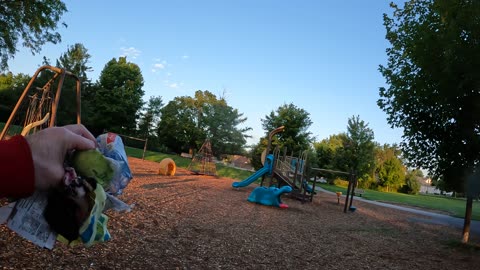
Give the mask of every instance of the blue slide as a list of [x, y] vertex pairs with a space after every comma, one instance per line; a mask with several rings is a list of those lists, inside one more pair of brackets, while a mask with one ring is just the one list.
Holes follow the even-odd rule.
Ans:
[[234, 182], [232, 183], [232, 187], [238, 188], [239, 187], [245, 187], [249, 185], [259, 178], [260, 177], [268, 173], [271, 174], [272, 170], [273, 159], [273, 155], [268, 155], [266, 158], [265, 162], [264, 167], [258, 170], [253, 174], [251, 176], [240, 182]]

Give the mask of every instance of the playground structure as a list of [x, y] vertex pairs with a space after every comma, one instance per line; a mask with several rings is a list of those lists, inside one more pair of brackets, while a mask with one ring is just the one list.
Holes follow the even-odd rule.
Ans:
[[[300, 200], [303, 202], [312, 201], [315, 193], [315, 183], [313, 183], [313, 187], [310, 187], [307, 182], [306, 170], [307, 158], [307, 151], [301, 152], [298, 157], [294, 157], [292, 153], [289, 157], [287, 154], [287, 149], [283, 149], [283, 155], [277, 147], [272, 154], [269, 153], [271, 148], [271, 142], [274, 135], [284, 130], [284, 126], [277, 128], [269, 133], [267, 148], [262, 155], [263, 159], [264, 167], [256, 171], [253, 175], [242, 181], [232, 183], [232, 187], [236, 188], [248, 186], [262, 176], [260, 186], [264, 186], [267, 182], [269, 187], [276, 187], [280, 189], [284, 187], [289, 187], [287, 192], [285, 191], [277, 195], [278, 198], [282, 193], [288, 193], [290, 196]], [[275, 203], [264, 203], [267, 205], [275, 205]]]
[[216, 176], [216, 165], [213, 160], [213, 154], [211, 148], [211, 144], [209, 139], [206, 139], [199, 151], [193, 156], [192, 160], [187, 169], [197, 174], [209, 175]]
[[[291, 190], [282, 193], [289, 193], [289, 196], [302, 201], [302, 203], [307, 202], [312, 202], [316, 191], [317, 176], [320, 174], [339, 174], [348, 176], [348, 183], [347, 193], [345, 197], [344, 212], [350, 211], [353, 212], [357, 209], [353, 205], [353, 197], [358, 180], [354, 172], [349, 173], [347, 172], [331, 170], [319, 168], [310, 168], [310, 175], [307, 175], [307, 151], [303, 151], [296, 157], [292, 154], [287, 156], [287, 150], [285, 147], [282, 154], [278, 147], [274, 149], [273, 154], [269, 153], [271, 146], [272, 139], [275, 134], [283, 131], [284, 127], [282, 126], [269, 133], [268, 144], [266, 149], [262, 155], [262, 160], [264, 167], [259, 169], [249, 177], [239, 182], [232, 183], [232, 187], [236, 188], [248, 186], [262, 176], [260, 186], [268, 185], [270, 187], [276, 187], [280, 188], [288, 186]], [[337, 203], [340, 203], [341, 193], [337, 193]], [[312, 186], [309, 185], [307, 179], [311, 179], [313, 176]], [[272, 202], [267, 203], [261, 203], [268, 205], [276, 205]], [[278, 199], [281, 193], [278, 195]]]
[[176, 165], [174, 161], [170, 158], [164, 158], [159, 164], [158, 174], [161, 175], [163, 175], [174, 176], [176, 172]]
[[[28, 135], [30, 131], [35, 132], [46, 127], [52, 127], [56, 125], [56, 121], [57, 111], [59, 104], [63, 86], [66, 76], [72, 77], [76, 82], [76, 123], [81, 124], [81, 82], [78, 77], [65, 69], [49, 66], [41, 66], [34, 74], [25, 88], [15, 106], [0, 135], [0, 140], [3, 140], [7, 134], [12, 135], [19, 134]], [[41, 87], [33, 87], [41, 73], [50, 75], [48, 81]], [[11, 125], [19, 125], [23, 127], [21, 132], [16, 131], [9, 132]], [[51, 88], [56, 84], [57, 87], [55, 93]], [[21, 112], [25, 112], [25, 115], [18, 116]]]

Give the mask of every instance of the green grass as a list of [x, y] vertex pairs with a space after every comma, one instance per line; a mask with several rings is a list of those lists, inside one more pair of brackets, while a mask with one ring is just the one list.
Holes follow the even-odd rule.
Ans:
[[[20, 134], [23, 128], [23, 127], [16, 125], [10, 125], [10, 126], [9, 130], [7, 134]], [[5, 123], [4, 122], [0, 122], [0, 133], [2, 132], [5, 125]]]
[[[183, 168], [187, 168], [191, 162], [191, 158], [184, 158], [177, 155], [173, 155], [160, 153], [151, 151], [146, 151], [145, 155], [145, 159], [152, 161], [159, 162], [165, 158], [171, 158], [175, 163], [177, 167]], [[242, 180], [250, 176], [253, 172], [238, 169], [223, 165], [224, 164], [216, 164], [217, 171], [217, 175], [221, 177], [225, 177], [240, 180]], [[125, 147], [126, 152], [128, 156], [130, 156], [138, 158], [142, 158], [143, 153], [143, 149], [134, 148], [130, 147]]]
[[[369, 190], [365, 190], [365, 193], [361, 196], [365, 199], [384, 202], [418, 207], [422, 208], [442, 211], [448, 213], [453, 216], [463, 218], [465, 214], [465, 207], [466, 203], [465, 199], [431, 195], [412, 195], [400, 193], [391, 193]], [[324, 189], [335, 192], [340, 191], [344, 194], [346, 194], [347, 188], [325, 184], [318, 184]], [[480, 202], [474, 200], [473, 207], [472, 219], [476, 220], [480, 220]]]

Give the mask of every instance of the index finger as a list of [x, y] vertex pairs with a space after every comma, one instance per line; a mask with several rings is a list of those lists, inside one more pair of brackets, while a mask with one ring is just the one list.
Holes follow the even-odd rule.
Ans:
[[74, 133], [83, 137], [91, 140], [95, 142], [96, 144], [96, 140], [94, 136], [84, 126], [80, 124], [76, 124], [72, 125], [68, 125], [63, 127], [65, 128], [73, 133]]

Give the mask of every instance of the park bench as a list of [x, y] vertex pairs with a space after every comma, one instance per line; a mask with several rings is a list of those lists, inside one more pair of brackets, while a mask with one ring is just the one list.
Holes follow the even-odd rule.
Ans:
[[357, 189], [359, 188], [355, 189], [354, 194], [356, 196], [362, 197], [362, 195], [366, 192], [362, 189]]

